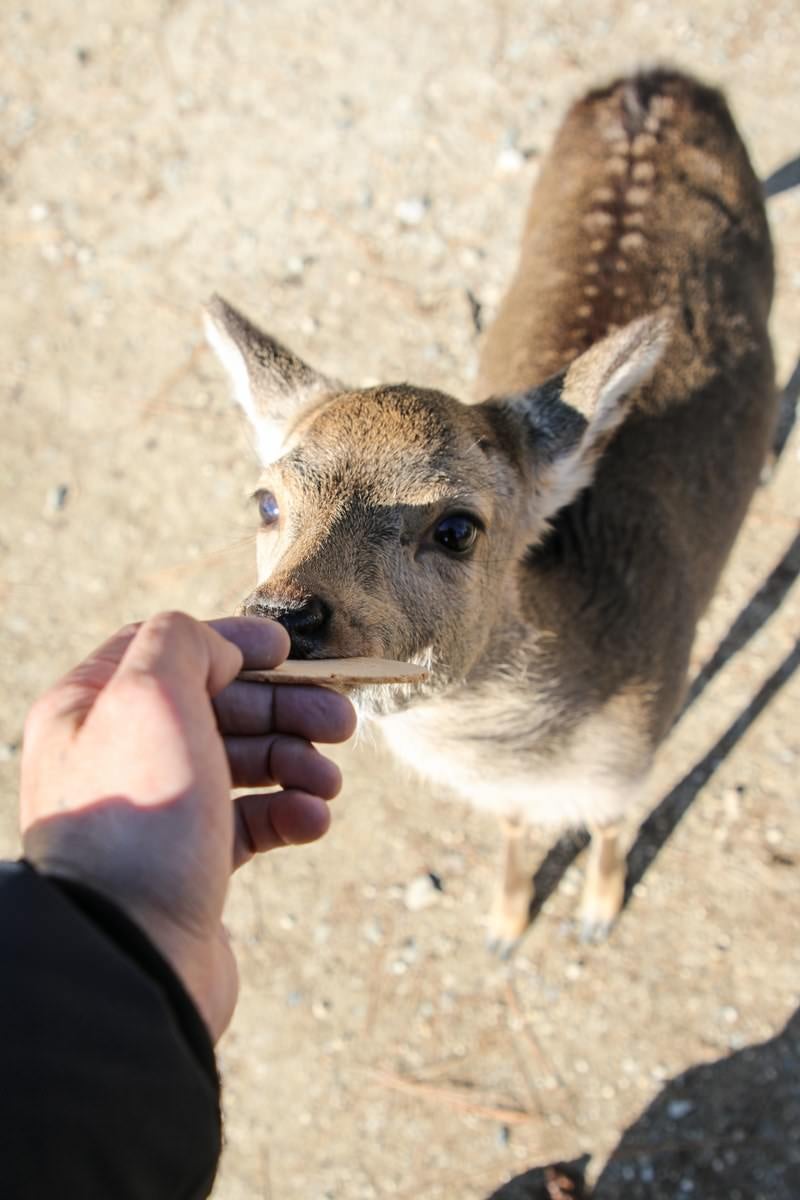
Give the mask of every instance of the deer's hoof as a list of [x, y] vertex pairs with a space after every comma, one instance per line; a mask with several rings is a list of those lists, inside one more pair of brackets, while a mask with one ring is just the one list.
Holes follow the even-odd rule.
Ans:
[[486, 939], [486, 947], [488, 952], [503, 961], [508, 961], [513, 955], [518, 945], [520, 940], [519, 936], [512, 939], [505, 938], [488, 933]]
[[614, 925], [614, 919], [595, 918], [588, 916], [582, 916], [578, 923], [578, 935], [581, 943], [595, 945], [604, 942], [608, 937]]

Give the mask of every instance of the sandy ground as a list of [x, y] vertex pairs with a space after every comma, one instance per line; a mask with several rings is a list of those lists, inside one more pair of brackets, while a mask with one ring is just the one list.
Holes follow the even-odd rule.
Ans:
[[[0, 341], [2, 372], [0, 643], [0, 850], [13, 854], [19, 737], [25, 707], [46, 684], [120, 622], [169, 606], [204, 616], [230, 611], [252, 582], [254, 456], [217, 366], [200, 340], [199, 302], [218, 288], [322, 368], [357, 383], [399, 377], [468, 394], [478, 353], [468, 290], [491, 316], [512, 267], [520, 218], [541, 157], [568, 101], [590, 84], [641, 63], [670, 59], [726, 87], [762, 178], [797, 160], [800, 43], [796, 2], [503, 0], [209, 2], [205, 0], [44, 0], [25, 6], [6, 0], [0, 13], [3, 224]], [[343, 752], [347, 780], [331, 835], [319, 847], [272, 856], [235, 881], [229, 918], [242, 963], [243, 1001], [221, 1048], [227, 1135], [216, 1200], [366, 1200], [371, 1197], [482, 1200], [517, 1175], [502, 1197], [542, 1195], [535, 1165], [585, 1155], [599, 1197], [791, 1200], [800, 1194], [800, 1109], [797, 774], [800, 769], [800, 678], [797, 673], [800, 441], [796, 433], [752, 512], [698, 640], [695, 669], [710, 661], [703, 688], [665, 748], [641, 811], [668, 800], [634, 853], [635, 895], [608, 944], [588, 951], [575, 942], [570, 923], [582, 859], [567, 866], [511, 967], [486, 957], [481, 926], [498, 840], [493, 824], [408, 780], [367, 740]], [[800, 353], [800, 188], [769, 201], [779, 267], [773, 327], [780, 383], [790, 379]], [[432, 871], [442, 883], [417, 909], [425, 884], [407, 886]], [[532, 869], [548, 847], [531, 845]]]

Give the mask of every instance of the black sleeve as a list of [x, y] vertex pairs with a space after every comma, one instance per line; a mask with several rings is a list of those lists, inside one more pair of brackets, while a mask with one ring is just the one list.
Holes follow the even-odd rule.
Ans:
[[39, 875], [25, 863], [1, 863], [0, 868], [0, 1194], [7, 1200], [191, 1200], [209, 1195], [221, 1146], [218, 1079], [209, 1033], [177, 977], [142, 932], [118, 908], [91, 890]]

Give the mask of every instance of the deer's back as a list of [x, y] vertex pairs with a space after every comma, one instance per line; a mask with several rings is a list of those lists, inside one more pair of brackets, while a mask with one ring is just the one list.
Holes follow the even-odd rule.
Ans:
[[675, 317], [674, 335], [663, 362], [602, 459], [593, 486], [555, 519], [554, 529], [522, 569], [521, 587], [532, 623], [560, 635], [562, 678], [610, 696], [629, 684], [653, 691], [652, 734], [661, 736], [678, 701], [696, 620], [708, 601], [757, 481], [774, 422], [775, 401], [767, 322], [773, 287], [772, 251], [760, 187], [722, 95], [684, 76], [661, 70], [618, 82], [590, 94], [571, 110], [541, 171], [526, 224], [518, 272], [485, 344], [479, 380], [480, 396], [520, 391], [541, 382], [614, 327], [668, 305]]

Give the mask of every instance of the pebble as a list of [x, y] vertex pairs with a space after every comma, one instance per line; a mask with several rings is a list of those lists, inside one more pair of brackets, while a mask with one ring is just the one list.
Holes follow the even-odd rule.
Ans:
[[497, 156], [495, 163], [495, 170], [501, 174], [514, 174], [519, 172], [525, 165], [525, 156], [514, 146], [509, 145], [503, 148]]
[[383, 930], [379, 921], [374, 918], [364, 923], [362, 927], [362, 934], [365, 940], [374, 945], [378, 945], [382, 943], [383, 939]]
[[680, 1120], [690, 1113], [693, 1109], [694, 1105], [689, 1100], [674, 1100], [669, 1103], [667, 1107], [667, 1112], [670, 1119], [675, 1120]]
[[438, 899], [441, 892], [441, 883], [431, 873], [426, 873], [411, 880], [406, 886], [403, 897], [406, 908], [413, 912], [419, 911], [435, 903]]
[[303, 276], [305, 265], [303, 258], [297, 255], [293, 255], [287, 259], [285, 264], [286, 278], [290, 280], [296, 280]]
[[429, 207], [429, 201], [424, 197], [410, 198], [401, 201], [395, 206], [394, 213], [400, 223], [408, 227], [418, 226], [422, 222]]
[[332, 1007], [330, 1000], [326, 999], [320, 999], [314, 1001], [312, 1005], [312, 1014], [316, 1020], [325, 1020], [329, 1017]]
[[69, 494], [69, 488], [67, 484], [58, 484], [48, 490], [45, 503], [45, 508], [48, 513], [57, 513], [62, 511], [66, 505]]

